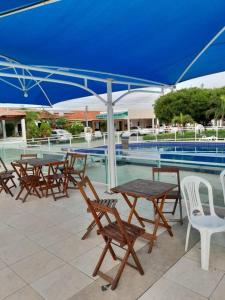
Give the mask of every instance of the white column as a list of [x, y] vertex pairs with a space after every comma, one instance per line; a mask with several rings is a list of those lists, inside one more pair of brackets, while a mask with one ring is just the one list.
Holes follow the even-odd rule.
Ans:
[[18, 125], [16, 121], [15, 123], [14, 131], [16, 138], [18, 135]]
[[108, 191], [110, 191], [110, 188], [114, 187], [116, 184], [116, 163], [115, 142], [115, 135], [114, 124], [113, 113], [112, 92], [112, 82], [110, 79], [107, 83], [107, 122], [108, 142]]
[[3, 135], [3, 139], [6, 139], [7, 138], [6, 131], [6, 127], [5, 120], [2, 120], [2, 129]]
[[21, 123], [22, 137], [25, 143], [26, 141], [26, 129], [25, 118], [23, 118], [22, 120], [21, 118]]
[[127, 130], [130, 131], [130, 119], [128, 117], [127, 122]]
[[154, 125], [155, 121], [155, 118], [153, 116], [152, 121], [152, 129], [156, 128], [155, 127], [155, 123]]

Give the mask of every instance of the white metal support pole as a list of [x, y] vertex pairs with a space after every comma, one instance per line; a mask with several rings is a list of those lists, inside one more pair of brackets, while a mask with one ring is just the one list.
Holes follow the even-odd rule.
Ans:
[[6, 131], [6, 127], [5, 120], [2, 120], [2, 127], [3, 139], [6, 139], [7, 138]]
[[21, 118], [21, 123], [22, 137], [24, 142], [27, 142], [26, 132], [26, 128], [25, 119], [24, 117], [22, 120]]
[[197, 133], [196, 122], [195, 125], [195, 142], [197, 139]]
[[113, 113], [112, 92], [112, 80], [108, 80], [107, 83], [107, 124], [108, 140], [107, 138], [108, 144], [108, 191], [110, 191], [110, 189], [116, 185], [116, 163], [115, 142], [115, 135], [114, 124]]

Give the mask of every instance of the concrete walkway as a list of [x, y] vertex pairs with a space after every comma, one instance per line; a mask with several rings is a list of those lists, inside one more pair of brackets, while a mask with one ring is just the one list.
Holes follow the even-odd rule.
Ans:
[[[225, 235], [218, 236], [213, 245], [209, 272], [201, 271], [199, 261], [200, 257], [199, 252], [198, 235], [194, 230], [191, 236], [190, 248], [193, 249], [185, 255], [184, 250], [184, 243], [186, 231], [186, 223], [182, 226], [178, 225], [173, 226], [174, 237], [172, 238], [161, 228], [158, 233], [159, 237], [151, 255], [147, 253], [146, 241], [142, 239], [138, 240], [135, 247], [146, 274], [142, 277], [137, 271], [127, 266], [115, 291], [108, 290], [102, 293], [101, 286], [107, 283], [98, 277], [92, 278], [92, 272], [104, 245], [102, 237], [93, 232], [89, 238], [84, 241], [80, 239], [92, 218], [87, 212], [85, 204], [78, 190], [70, 190], [70, 198], [61, 199], [55, 202], [52, 197], [40, 199], [31, 196], [25, 204], [3, 193], [0, 194], [0, 300], [41, 300], [108, 299], [158, 299], [208, 299], [223, 299], [225, 284], [224, 274], [225, 270]], [[111, 274], [115, 272], [117, 267], [117, 262], [112, 261], [111, 257], [107, 257], [102, 270]], [[149, 215], [153, 214], [152, 208], [149, 202], [143, 201], [137, 208], [142, 215]], [[117, 206], [123, 218], [127, 218], [129, 210], [121, 198]], [[96, 184], [99, 195], [106, 197], [104, 185]], [[14, 191], [14, 194], [18, 193], [18, 189]]]

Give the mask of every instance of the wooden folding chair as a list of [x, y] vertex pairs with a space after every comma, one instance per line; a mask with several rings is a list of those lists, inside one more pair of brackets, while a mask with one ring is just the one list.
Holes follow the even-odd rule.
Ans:
[[68, 171], [69, 183], [70, 181], [73, 185], [73, 187], [68, 187], [71, 188], [77, 188], [77, 182], [80, 181], [84, 178], [86, 169], [86, 164], [87, 156], [86, 154], [74, 153], [70, 153], [68, 152], [66, 156], [66, 160], [68, 160]]
[[182, 209], [181, 196], [180, 183], [180, 179], [179, 168], [175, 167], [153, 167], [152, 170], [152, 174], [153, 180], [156, 180], [156, 175], [160, 176], [158, 175], [161, 173], [168, 173], [169, 175], [174, 174], [176, 178], [176, 182], [178, 186], [177, 189], [170, 192], [168, 192], [167, 197], [166, 195], [165, 201], [170, 200], [175, 201], [174, 203], [173, 210], [171, 211], [163, 211], [163, 213], [169, 213], [173, 215], [174, 215], [178, 204], [179, 202], [180, 218], [178, 219], [172, 219], [168, 221], [175, 222], [180, 222], [181, 226], [183, 224]]
[[[12, 185], [13, 186], [9, 186], [7, 185], [7, 187], [9, 190], [14, 187], [16, 187], [16, 184], [14, 180], [15, 176], [12, 174], [16, 171], [12, 170], [9, 170], [6, 166], [4, 162], [0, 156], [0, 165], [3, 169], [4, 170], [0, 171], [0, 176], [3, 175], [7, 178], [8, 178], [10, 179], [6, 181], [8, 182], [7, 183], [9, 182], [7, 181], [11, 181]], [[9, 193], [11, 194], [10, 191]]]
[[55, 201], [60, 198], [65, 197], [69, 197], [68, 192], [68, 162], [66, 159], [65, 161], [61, 161], [53, 162], [47, 164], [48, 170], [47, 175], [43, 175], [43, 179], [44, 183], [41, 187], [42, 191], [46, 190], [46, 198], [50, 195], [52, 195]]
[[[137, 238], [141, 236], [145, 233], [144, 229], [135, 225], [127, 223], [121, 219], [119, 214], [117, 210], [114, 206], [107, 206], [101, 203], [87, 199], [87, 202], [97, 225], [98, 225], [98, 233], [101, 234], [106, 244], [104, 248], [97, 264], [94, 270], [93, 275], [94, 276], [98, 275], [111, 284], [111, 289], [113, 290], [116, 288], [123, 271], [126, 264], [138, 270], [141, 275], [145, 274], [137, 256], [134, 249], [134, 245]], [[119, 259], [121, 262], [118, 270], [115, 277], [113, 278], [102, 272], [100, 268], [106, 255], [109, 250], [111, 255], [114, 260]], [[105, 226], [103, 226], [96, 212], [112, 215], [115, 219], [115, 221]], [[123, 258], [118, 257], [115, 253], [112, 247], [112, 244], [117, 246], [125, 250], [125, 254]], [[128, 259], [131, 254], [134, 261], [135, 265], [128, 262]]]
[[[40, 176], [33, 174], [31, 174], [31, 175], [27, 173], [27, 169], [21, 163], [17, 162], [12, 162], [11, 164], [13, 168], [18, 176], [18, 180], [20, 181], [20, 190], [17, 196], [16, 195], [16, 200], [20, 199], [23, 202], [25, 202], [29, 194], [30, 195], [34, 195], [38, 197], [39, 198], [41, 198], [41, 196], [38, 190], [40, 186]], [[22, 194], [25, 189], [26, 192], [24, 196], [25, 197], [21, 197]]]
[[[27, 154], [21, 154], [20, 160], [27, 159], [37, 158], [37, 154], [34, 154], [31, 153]], [[26, 167], [27, 172], [32, 172], [34, 175], [34, 170], [32, 166], [28, 166], [28, 164], [25, 164], [25, 169]]]
[[[88, 203], [89, 198], [88, 191], [92, 198], [93, 196], [92, 200], [96, 201], [98, 203], [103, 204], [106, 206], [111, 207], [116, 205], [117, 201], [117, 199], [100, 199], [95, 189], [90, 180], [86, 175], [83, 180], [79, 182], [77, 182], [77, 185], [88, 207], [88, 210], [86, 210], [90, 213], [92, 211], [90, 211]], [[96, 221], [94, 219], [87, 228], [86, 233], [83, 235], [82, 240], [86, 239], [90, 233], [96, 225]], [[105, 217], [110, 224], [111, 222], [111, 221], [107, 213], [105, 212], [97, 212], [98, 219], [101, 220], [101, 219], [104, 215]]]

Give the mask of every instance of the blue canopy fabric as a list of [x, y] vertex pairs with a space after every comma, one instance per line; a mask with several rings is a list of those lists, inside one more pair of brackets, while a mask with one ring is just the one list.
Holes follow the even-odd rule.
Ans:
[[[0, 54], [26, 65], [34, 65], [83, 69], [79, 73], [83, 75], [90, 74], [84, 70], [92, 70], [92, 75], [98, 78], [109, 78], [127, 81], [126, 76], [141, 78], [140, 82], [144, 84], [150, 81], [171, 85], [175, 84], [183, 72], [201, 51], [225, 25], [225, 0], [159, 0], [155, 1], [143, 0], [62, 0], [52, 4], [39, 7], [0, 19]], [[40, 83], [44, 92], [37, 86], [29, 90], [27, 97], [18, 89], [3, 82], [0, 76], [0, 101], [4, 103], [16, 103], [50, 105], [44, 94], [45, 91], [52, 104], [65, 100], [89, 95], [86, 91], [72, 86], [44, 82]], [[195, 63], [183, 77], [182, 81], [209, 74], [225, 71], [225, 32], [223, 32]], [[106, 87], [102, 82], [88, 81], [88, 86], [97, 93], [106, 93]], [[82, 83], [81, 79], [70, 78], [58, 75], [59, 80], [69, 80], [78, 83]], [[120, 84], [113, 87], [113, 91], [127, 89], [126, 85]], [[0, 12], [8, 8], [1, 1], [0, 6]], [[15, 3], [36, 2], [31, 0], [14, 1]], [[18, 85], [18, 80], [3, 78], [13, 83]], [[35, 82], [26, 81], [29, 87]], [[38, 72], [31, 73], [40, 76]], [[109, 74], [101, 74], [97, 72], [104, 72]]]
[[35, 5], [44, 3], [45, 1], [46, 3], [50, 0], [1, 0], [0, 3], [0, 16], [13, 12], [14, 12], [27, 8], [31, 7]]

